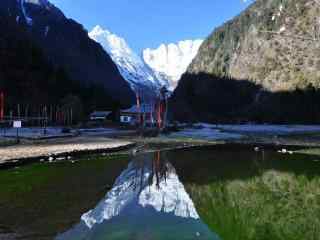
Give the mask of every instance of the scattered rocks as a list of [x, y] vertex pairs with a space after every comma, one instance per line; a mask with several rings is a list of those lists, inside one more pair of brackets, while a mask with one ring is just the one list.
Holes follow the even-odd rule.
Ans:
[[289, 151], [286, 149], [281, 149], [283, 150], [279, 150], [278, 153], [287, 154], [291, 154], [291, 156], [294, 152], [293, 151]]
[[[129, 147], [132, 143], [126, 141], [103, 138], [75, 138], [70, 141], [45, 143], [40, 145], [33, 144], [27, 145], [22, 145], [3, 148], [0, 148], [0, 164], [7, 162], [19, 161], [22, 159], [32, 159], [38, 158], [42, 160], [46, 159], [50, 162], [53, 162], [55, 160], [64, 160], [66, 159], [71, 160], [71, 154], [82, 152], [91, 152], [103, 150], [107, 151], [108, 150], [117, 149], [123, 147]], [[65, 156], [63, 157], [57, 157], [58, 156]]]

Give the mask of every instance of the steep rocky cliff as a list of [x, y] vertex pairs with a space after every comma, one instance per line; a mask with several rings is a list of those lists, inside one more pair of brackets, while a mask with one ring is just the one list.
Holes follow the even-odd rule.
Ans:
[[[215, 30], [202, 45], [197, 56], [189, 67], [186, 74], [182, 78], [173, 98], [173, 102], [184, 107], [189, 114], [194, 116], [195, 109], [194, 102], [199, 102], [202, 108], [206, 108], [207, 114], [204, 120], [212, 119], [212, 115], [219, 117], [222, 112], [227, 115], [229, 119], [238, 119], [287, 122], [296, 121], [309, 121], [313, 122], [319, 120], [319, 115], [315, 116], [318, 106], [315, 106], [317, 91], [320, 85], [320, 4], [317, 0], [257, 0], [249, 8], [233, 19]], [[245, 99], [242, 103], [242, 98], [232, 97], [224, 98], [222, 93], [230, 90], [230, 85], [239, 85], [239, 80], [248, 82], [252, 86], [234, 92], [245, 91]], [[314, 113], [312, 116], [297, 117], [299, 113], [294, 102], [298, 102], [302, 94], [303, 96], [303, 107], [312, 108]], [[225, 108], [218, 113], [216, 108], [208, 106], [214, 102], [236, 102], [237, 108]], [[195, 98], [187, 100], [182, 97], [186, 95], [187, 87], [192, 85]], [[219, 82], [214, 84], [210, 81], [218, 81], [222, 78], [232, 82], [227, 84], [228, 88], [223, 87]], [[177, 108], [177, 118], [185, 118]], [[309, 100], [309, 92], [313, 92], [313, 98]], [[208, 86], [216, 86], [210, 90], [202, 85]], [[272, 116], [267, 116], [268, 111]], [[216, 91], [218, 84], [219, 92]]]

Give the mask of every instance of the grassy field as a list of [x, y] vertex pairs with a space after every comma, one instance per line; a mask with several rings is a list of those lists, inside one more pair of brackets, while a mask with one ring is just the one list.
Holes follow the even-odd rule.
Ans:
[[224, 240], [318, 240], [320, 237], [320, 177], [309, 178], [303, 175], [297, 175], [289, 173], [284, 173], [279, 171], [269, 170], [256, 177], [246, 180], [222, 181], [213, 183], [203, 186], [189, 185], [187, 188], [191, 196], [202, 219], [214, 231]]

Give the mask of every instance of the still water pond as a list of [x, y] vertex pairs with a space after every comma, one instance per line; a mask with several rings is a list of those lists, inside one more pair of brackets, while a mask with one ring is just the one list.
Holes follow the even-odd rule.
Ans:
[[255, 239], [320, 239], [320, 164], [318, 157], [301, 155], [284, 155], [271, 151], [255, 152], [251, 149], [236, 149], [207, 149], [170, 151], [119, 157], [100, 157], [94, 156], [74, 162], [46, 163], [32, 165], [0, 172], [0, 239], [67, 240], [106, 240], [121, 239], [146, 240], [151, 239], [159, 240], [166, 239], [170, 240], [207, 239], [220, 240]]

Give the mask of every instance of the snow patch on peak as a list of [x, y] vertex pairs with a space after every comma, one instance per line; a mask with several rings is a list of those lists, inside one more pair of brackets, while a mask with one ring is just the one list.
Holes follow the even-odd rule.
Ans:
[[25, 4], [26, 3], [42, 6], [49, 6], [49, 4], [50, 4], [48, 0], [24, 0]]
[[17, 3], [20, 4], [20, 7], [24, 18], [26, 22], [29, 26], [31, 26], [33, 25], [33, 21], [32, 16], [31, 17], [28, 13], [28, 10], [26, 4], [29, 4], [34, 5], [39, 7], [44, 8], [48, 10], [53, 6], [48, 0], [17, 0]]
[[20, 0], [20, 4], [21, 10], [26, 22], [29, 26], [32, 26], [33, 22], [32, 18], [28, 16], [27, 11], [25, 7], [25, 3], [27, 3], [27, 0]]
[[102, 34], [105, 32], [109, 32], [108, 31], [103, 29], [100, 25], [96, 25], [89, 34], [94, 36]]
[[89, 33], [89, 37], [102, 45], [102, 46], [111, 57], [113, 61], [117, 64], [119, 70], [123, 77], [128, 81], [132, 88], [136, 91], [140, 91], [142, 86], [146, 86], [151, 89], [159, 89], [163, 86], [167, 86], [168, 82], [162, 79], [158, 79], [153, 72], [136, 53], [132, 50], [124, 39], [109, 31], [102, 28], [102, 27], [98, 25]]
[[137, 56], [132, 51], [124, 39], [112, 33], [107, 30], [103, 30], [100, 26], [97, 26], [95, 34], [94, 32], [89, 34], [92, 38], [96, 38], [102, 41], [98, 41], [101, 43], [103, 41], [108, 41], [102, 44], [104, 45], [102, 46], [106, 47], [108, 52], [111, 52], [112, 55], [118, 57], [124, 57], [129, 58], [129, 57], [133, 58], [138, 61]]
[[186, 41], [181, 41], [175, 44], [173, 43], [167, 44], [169, 45], [162, 44], [156, 49], [152, 49], [148, 48], [143, 51], [143, 58], [146, 63], [159, 75], [163, 75], [167, 76], [170, 80], [170, 86], [172, 91], [175, 88], [182, 75], [187, 69], [190, 64], [198, 52], [203, 40], [184, 40]]

